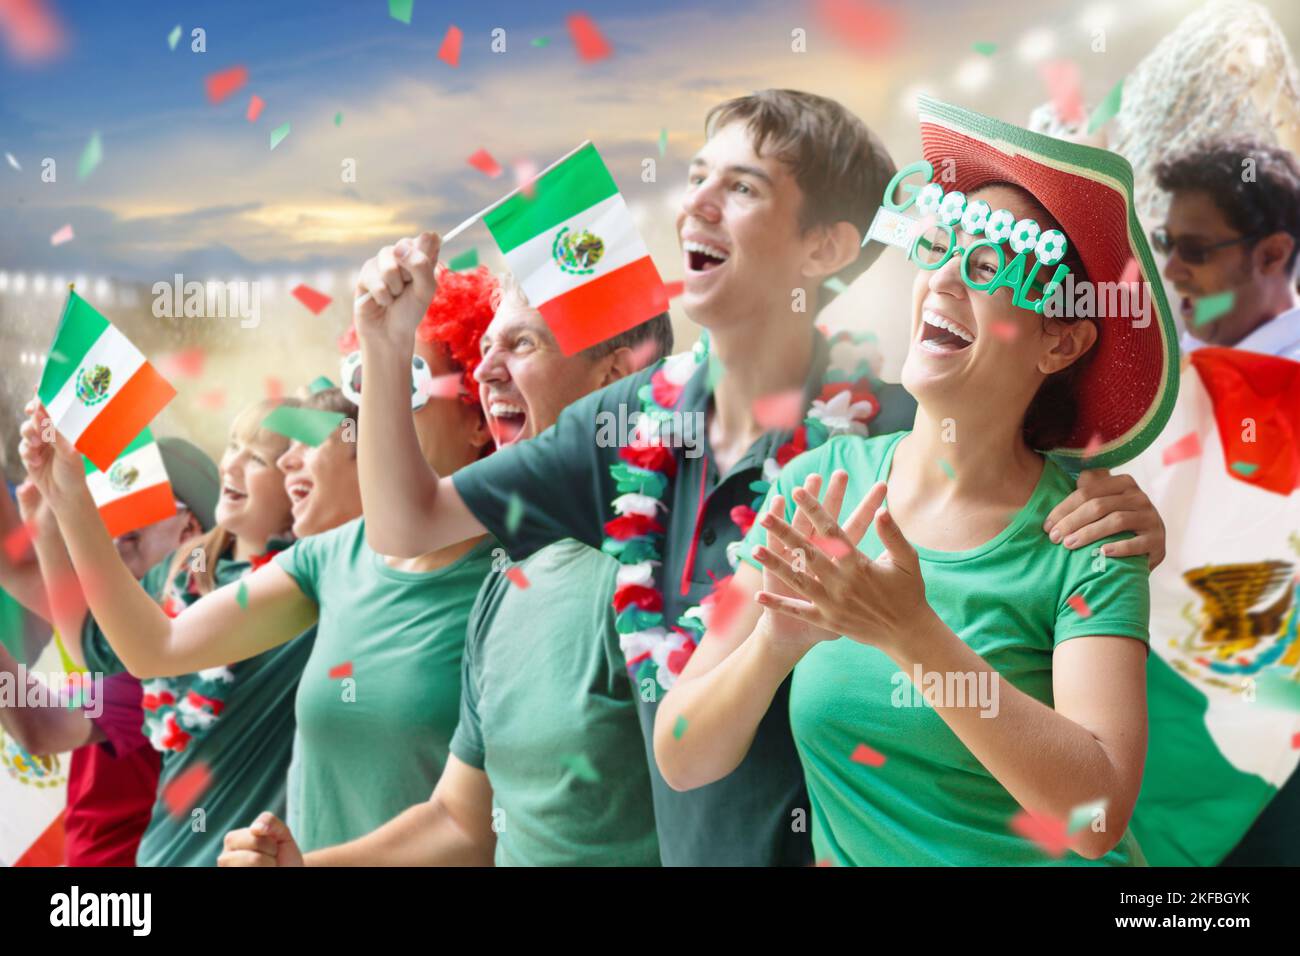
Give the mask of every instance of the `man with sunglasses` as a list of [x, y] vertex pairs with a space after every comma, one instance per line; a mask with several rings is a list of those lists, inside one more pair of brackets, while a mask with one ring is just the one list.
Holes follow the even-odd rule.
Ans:
[[[1165, 224], [1152, 233], [1152, 246], [1167, 259], [1163, 273], [1178, 294], [1180, 315], [1187, 329], [1182, 344], [1187, 353], [1203, 345], [1233, 347], [1300, 360], [1300, 305], [1296, 290], [1296, 264], [1300, 249], [1300, 165], [1287, 150], [1245, 138], [1206, 143], [1157, 166], [1157, 184], [1172, 195]], [[1204, 308], [1198, 317], [1197, 302], [1221, 293], [1231, 293], [1231, 306], [1224, 312]]]

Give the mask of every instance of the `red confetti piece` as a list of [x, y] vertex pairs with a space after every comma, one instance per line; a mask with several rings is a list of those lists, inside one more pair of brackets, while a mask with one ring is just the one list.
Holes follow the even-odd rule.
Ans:
[[829, 858], [825, 858], [817, 861], [815, 865], [817, 867], [833, 867], [834, 865], [833, 861]]
[[486, 149], [480, 149], [468, 158], [468, 164], [491, 178], [498, 178], [503, 172], [501, 167]]
[[213, 104], [217, 104], [223, 101], [240, 89], [247, 82], [248, 76], [247, 68], [243, 66], [236, 66], [209, 75], [205, 82], [208, 99]]
[[667, 298], [671, 300], [681, 295], [684, 291], [684, 281], [678, 280], [664, 283], [664, 287], [666, 292]]
[[353, 665], [351, 661], [348, 661], [330, 668], [328, 675], [331, 680], [351, 677], [353, 674]]
[[535, 163], [527, 159], [515, 161], [513, 168], [517, 188], [528, 198], [532, 198], [535, 193], [535, 181], [538, 171]]
[[803, 417], [803, 393], [801, 389], [797, 388], [762, 396], [753, 402], [752, 409], [755, 420], [765, 431], [782, 430], [792, 430], [798, 427]]
[[462, 394], [462, 375], [458, 373], [450, 373], [436, 376], [429, 380], [421, 383], [420, 390], [422, 394], [430, 398], [441, 399], [456, 399]]
[[990, 332], [1002, 341], [1007, 342], [1013, 341], [1018, 337], [1019, 329], [1017, 325], [1013, 322], [997, 320], [990, 323]]
[[205, 358], [205, 351], [200, 348], [193, 348], [170, 354], [162, 359], [161, 364], [166, 375], [173, 377], [197, 378], [202, 376]]
[[567, 24], [578, 55], [583, 61], [591, 62], [609, 57], [614, 50], [591, 18], [584, 14], [576, 13], [567, 16]]
[[11, 53], [20, 61], [34, 63], [48, 60], [61, 53], [66, 43], [62, 26], [50, 4], [43, 0], [4, 0], [0, 5], [0, 31], [5, 34]]
[[1012, 818], [1011, 828], [1016, 834], [1029, 840], [1053, 858], [1059, 858], [1064, 855], [1070, 844], [1067, 822], [1050, 817], [1031, 814], [1025, 811], [1020, 811]]
[[208, 787], [211, 780], [211, 773], [205, 764], [196, 764], [185, 771], [165, 787], [162, 794], [163, 800], [172, 816], [180, 818], [193, 808]]
[[292, 290], [292, 295], [314, 314], [318, 315], [332, 302], [332, 298], [303, 284], [300, 284]]
[[267, 398], [273, 400], [280, 400], [283, 396], [283, 384], [281, 380], [275, 377], [267, 377], [264, 382], [264, 390]]
[[1169, 466], [1185, 460], [1191, 459], [1200, 455], [1202, 450], [1198, 433], [1192, 432], [1184, 436], [1165, 448], [1162, 453], [1162, 461], [1165, 466]]
[[814, 536], [810, 537], [813, 545], [834, 559], [839, 559], [845, 557], [853, 550], [847, 542], [839, 538]]
[[1070, 61], [1056, 61], [1043, 64], [1041, 71], [1057, 116], [1064, 124], [1082, 123], [1086, 116], [1083, 107], [1080, 83], [1080, 71], [1077, 63]]
[[653, 341], [645, 341], [634, 347], [632, 351], [631, 359], [632, 371], [636, 371], [646, 367], [658, 359], [659, 345]]
[[830, 34], [865, 53], [876, 55], [891, 51], [901, 37], [901, 18], [898, 12], [882, 5], [861, 0], [818, 0], [815, 7], [816, 13], [828, 28]]
[[1300, 733], [1297, 733], [1292, 737], [1291, 744], [1292, 749], [1300, 749]]
[[225, 405], [226, 398], [224, 390], [220, 389], [216, 389], [211, 391], [203, 393], [197, 396], [197, 401], [200, 406], [208, 410], [217, 411], [221, 410]]
[[1092, 612], [1086, 601], [1082, 595], [1074, 595], [1067, 599], [1067, 603], [1080, 617], [1087, 618], [1091, 616]]
[[261, 114], [265, 104], [260, 96], [254, 94], [251, 96], [246, 115], [247, 122], [253, 123], [257, 121]]
[[885, 756], [864, 743], [859, 743], [854, 750], [850, 757], [851, 761], [874, 768], [882, 766], [886, 760]]
[[711, 593], [714, 598], [712, 610], [709, 617], [708, 631], [727, 632], [733, 620], [746, 602], [740, 589], [736, 586], [733, 578], [728, 577]]
[[34, 538], [35, 528], [34, 523], [25, 523], [15, 528], [5, 537], [3, 545], [6, 556], [11, 563], [20, 560], [30, 549]]
[[452, 24], [448, 29], [438, 54], [438, 58], [452, 67], [458, 67], [461, 51], [463, 35], [461, 29]]
[[1088, 459], [1095, 457], [1100, 450], [1103, 444], [1103, 440], [1100, 433], [1094, 433], [1085, 447], [1083, 453], [1083, 458]]
[[511, 567], [505, 571], [506, 577], [517, 587], [521, 589], [527, 589], [531, 584], [521, 569], [517, 567]]
[[1127, 284], [1138, 283], [1141, 279], [1139, 265], [1135, 258], [1130, 257], [1125, 266], [1120, 278], [1120, 283]]
[[50, 239], [51, 245], [57, 246], [73, 240], [75, 237], [73, 228], [71, 224], [67, 224], [54, 233]]

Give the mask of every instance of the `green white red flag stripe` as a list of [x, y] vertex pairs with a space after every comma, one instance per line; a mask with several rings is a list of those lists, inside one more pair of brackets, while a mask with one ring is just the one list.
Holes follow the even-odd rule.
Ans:
[[519, 192], [485, 215], [484, 220], [533, 307], [538, 309], [567, 356], [629, 329], [668, 309], [667, 293], [626, 204], [595, 147], [588, 143], [536, 179], [530, 196]]
[[93, 498], [110, 536], [115, 537], [175, 515], [175, 500], [160, 451], [149, 429], [145, 429], [122, 453], [106, 473], [85, 458], [87, 482]]
[[71, 290], [37, 392], [50, 414], [55, 427], [102, 470], [107, 470], [122, 451], [175, 395], [175, 389], [153, 368], [140, 351], [117, 329], [83, 299]]

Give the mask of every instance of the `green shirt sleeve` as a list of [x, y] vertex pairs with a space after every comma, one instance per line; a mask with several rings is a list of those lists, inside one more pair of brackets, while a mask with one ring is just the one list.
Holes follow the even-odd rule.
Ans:
[[485, 769], [485, 752], [481, 722], [478, 711], [480, 674], [477, 665], [477, 647], [488, 627], [491, 616], [487, 609], [493, 588], [499, 575], [489, 575], [482, 587], [470, 615], [461, 668], [461, 699], [458, 723], [449, 745], [450, 752], [467, 765], [479, 770]]
[[[452, 474], [454, 486], [473, 515], [503, 544], [512, 560], [522, 560], [555, 541], [570, 537], [599, 549], [611, 501], [618, 495], [609, 468], [618, 458], [619, 437], [611, 426], [639, 414], [637, 387], [649, 381], [650, 371], [645, 370], [583, 397], [563, 410], [553, 425], [536, 437], [506, 447]], [[512, 531], [509, 520], [514, 500], [518, 526]]]
[[[87, 613], [82, 630], [82, 652], [88, 670], [108, 675], [125, 672], [126, 668], [91, 614]], [[164, 592], [167, 572], [174, 558], [173, 552], [148, 571], [140, 581], [141, 586], [157, 603]]]
[[314, 602], [319, 604], [319, 583], [322, 565], [323, 540], [329, 533], [325, 535], [314, 535], [298, 540], [290, 547], [277, 553], [272, 560], [284, 570], [298, 585], [304, 594]]
[[1072, 552], [1057, 611], [1054, 646], [1075, 637], [1104, 635], [1131, 637], [1149, 646], [1150, 589], [1147, 556], [1109, 557], [1092, 553], [1108, 542], [1122, 540], [1132, 535], [1124, 534], [1101, 539], [1092, 546]]

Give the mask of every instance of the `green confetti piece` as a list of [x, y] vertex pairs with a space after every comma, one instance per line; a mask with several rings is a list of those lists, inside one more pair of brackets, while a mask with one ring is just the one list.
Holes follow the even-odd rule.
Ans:
[[543, 36], [543, 37], [534, 38], [531, 42], [532, 47], [541, 48], [548, 46], [551, 38]]
[[390, 17], [408, 25], [410, 25], [413, 6], [413, 0], [389, 0], [388, 7]]
[[342, 413], [330, 411], [286, 406], [282, 405], [276, 408], [263, 419], [261, 427], [314, 447], [323, 443], [342, 422], [345, 417]]
[[1244, 477], [1249, 477], [1255, 473], [1259, 466], [1259, 464], [1236, 461], [1230, 465], [1231, 470]]
[[1088, 135], [1092, 135], [1114, 117], [1121, 108], [1123, 81], [1122, 78], [1111, 90], [1103, 100], [1095, 109], [1090, 118], [1087, 130]]
[[1086, 803], [1074, 808], [1070, 813], [1067, 823], [1067, 833], [1071, 835], [1089, 826], [1099, 812], [1103, 812], [1108, 801], [1102, 800], [1094, 803]]
[[178, 23], [169, 34], [168, 39], [169, 48], [174, 51], [178, 43], [182, 33], [182, 27]]
[[271, 131], [270, 136], [270, 149], [273, 150], [289, 135], [291, 127], [291, 123], [287, 122]]
[[102, 144], [99, 134], [95, 132], [84, 149], [79, 162], [78, 171], [78, 180], [84, 180], [95, 170], [103, 159]]
[[477, 247], [471, 249], [451, 259], [448, 263], [448, 267], [453, 271], [460, 271], [477, 267], [479, 263]]
[[667, 129], [666, 128], [661, 128], [658, 146], [659, 150], [659, 154], [662, 158], [666, 154], [667, 140]]
[[566, 755], [561, 758], [563, 764], [567, 767], [581, 780], [592, 783], [600, 782], [601, 776], [584, 753]]
[[1274, 670], [1265, 670], [1256, 679], [1256, 700], [1262, 706], [1269, 709], [1281, 709], [1300, 713], [1300, 683]]
[[237, 590], [236, 599], [239, 606], [242, 610], [247, 610], [248, 604], [248, 595], [246, 583], [242, 579]]
[[985, 56], [992, 56], [996, 52], [997, 44], [992, 42], [981, 41], [973, 44], [973, 50]]
[[334, 120], [334, 124], [336, 127], [340, 127], [342, 123], [343, 119], [343, 113], [340, 111], [335, 114]]
[[309, 391], [314, 394], [336, 387], [332, 381], [326, 376], [322, 375], [313, 380], [309, 385]]
[[939, 461], [940, 466], [950, 480], [955, 480], [955, 472], [951, 464], [944, 459], [940, 458]]
[[708, 356], [707, 389], [711, 392], [715, 390], [717, 384], [725, 373], [725, 368], [722, 362], [714, 353], [710, 352]]
[[687, 728], [688, 723], [684, 716], [679, 715], [674, 723], [673, 732], [674, 739], [681, 739]]
[[67, 707], [70, 710], [81, 708], [83, 704], [82, 692], [79, 688], [70, 698]]
[[505, 527], [508, 534], [513, 538], [516, 534], [524, 516], [524, 503], [517, 494], [512, 491], [507, 507], [505, 519]]
[[836, 294], [840, 294], [846, 291], [848, 286], [844, 281], [835, 276], [833, 276], [824, 281], [823, 285]]
[[1216, 320], [1232, 310], [1235, 299], [1233, 291], [1229, 290], [1224, 292], [1204, 297], [1195, 301], [1193, 325], [1200, 326]]

